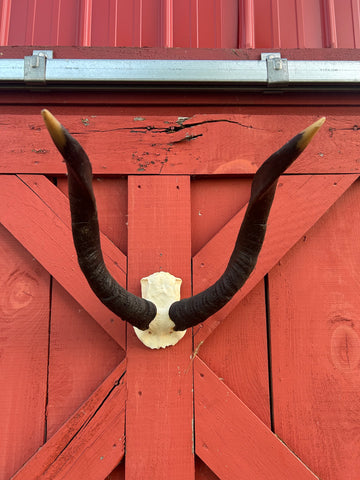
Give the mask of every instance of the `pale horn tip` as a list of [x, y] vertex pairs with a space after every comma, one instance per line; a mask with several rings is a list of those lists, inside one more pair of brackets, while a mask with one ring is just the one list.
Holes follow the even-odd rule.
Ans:
[[326, 117], [322, 117], [304, 130], [301, 134], [301, 138], [299, 140], [297, 144], [297, 146], [301, 151], [305, 149], [312, 139], [324, 123], [326, 119]]
[[43, 118], [48, 131], [49, 131], [51, 137], [57, 148], [61, 150], [65, 146], [66, 142], [66, 138], [64, 132], [64, 130], [61, 124], [47, 109], [43, 109], [41, 112]]

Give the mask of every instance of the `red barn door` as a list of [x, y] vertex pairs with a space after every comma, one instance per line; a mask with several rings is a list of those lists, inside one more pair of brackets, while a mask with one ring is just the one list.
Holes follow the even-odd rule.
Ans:
[[[138, 341], [133, 332], [95, 299], [79, 271], [71, 238], [64, 167], [45, 130], [38, 112], [29, 107], [27, 111], [1, 115], [9, 142], [1, 138], [3, 155], [0, 192], [2, 316], [1, 398], [2, 452], [1, 478], [28, 479], [193, 479], [357, 479], [360, 463], [358, 444], [360, 339], [359, 268], [360, 260], [357, 242], [360, 233], [358, 167], [356, 118], [332, 116], [304, 154], [280, 180], [269, 223], [266, 240], [257, 266], [246, 285], [222, 311], [188, 333], [177, 346], [157, 351], [149, 350]], [[252, 173], [275, 149], [316, 119], [316, 115], [288, 115], [201, 114], [188, 118], [166, 115], [124, 116], [112, 107], [94, 107], [84, 115], [79, 108], [53, 108], [55, 114], [82, 143], [92, 160], [105, 257], [111, 273], [131, 291], [140, 294], [139, 279], [161, 269], [183, 278], [182, 297], [206, 288], [222, 273], [231, 252], [249, 194]]]

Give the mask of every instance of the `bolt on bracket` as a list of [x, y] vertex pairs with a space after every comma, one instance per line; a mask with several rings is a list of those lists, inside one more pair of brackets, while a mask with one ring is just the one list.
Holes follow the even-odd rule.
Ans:
[[277, 53], [261, 53], [261, 60], [265, 60], [267, 65], [267, 82], [269, 86], [278, 86], [288, 85], [289, 81], [288, 60], [281, 58], [281, 53], [275, 52]]
[[47, 59], [53, 59], [53, 50], [34, 50], [32, 56], [24, 56], [24, 80], [26, 84], [45, 85], [46, 83], [46, 65]]

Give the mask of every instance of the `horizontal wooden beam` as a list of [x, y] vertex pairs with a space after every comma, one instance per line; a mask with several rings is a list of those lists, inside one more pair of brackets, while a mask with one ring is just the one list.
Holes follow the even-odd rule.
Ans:
[[[182, 60], [186, 59], [215, 60], [260, 60], [262, 53], [267, 50], [271, 52], [274, 50], [261, 48], [253, 49], [213, 48], [175, 48], [153, 47], [142, 48], [140, 47], [105, 47], [93, 46], [90, 48], [79, 46], [52, 46], [53, 54], [54, 58], [61, 58], [65, 59], [74, 58], [90, 58], [129, 59], [175, 59]], [[282, 48], [278, 50], [283, 58], [290, 58], [294, 60], [359, 60], [359, 51], [352, 48], [308, 48], [304, 49], [294, 48]], [[31, 55], [34, 49], [33, 45], [9, 46], [5, 45], [1, 47], [2, 58], [20, 58]]]
[[[285, 176], [280, 179], [273, 206], [269, 217], [268, 228], [263, 246], [255, 269], [244, 286], [224, 308], [198, 327], [195, 337], [196, 345], [207, 338], [210, 334], [238, 303], [281, 259], [284, 254], [300, 239], [352, 184], [358, 177], [358, 175], [321, 175], [307, 176]], [[245, 207], [213, 237], [195, 257], [193, 261], [193, 272], [194, 293], [204, 290], [213, 283], [224, 272], [235, 242], [246, 208]], [[219, 252], [223, 252], [223, 256], [219, 256]]]
[[[2, 175], [0, 179], [0, 221], [7, 229], [40, 263], [78, 302], [104, 329], [115, 340], [124, 348], [124, 324], [98, 300], [88, 285], [78, 265], [75, 249], [73, 245], [68, 200], [46, 177], [26, 175], [20, 177], [13, 175]], [[110, 272], [122, 285], [126, 285], [126, 258], [112, 243], [108, 238], [102, 235], [101, 239], [104, 253], [104, 257]]]
[[[81, 143], [90, 157], [95, 175], [132, 174], [195, 174], [204, 175], [253, 174], [262, 163], [292, 137], [316, 120], [316, 116], [276, 115], [200, 114], [188, 118], [176, 116], [130, 116], [116, 115], [109, 109], [106, 114], [95, 109], [92, 115], [81, 112], [77, 115], [56, 106], [52, 111], [66, 127]], [[10, 113], [0, 115], [0, 121], [3, 133], [0, 137], [0, 173], [33, 173], [65, 175], [66, 169], [44, 126], [39, 110], [38, 114]], [[289, 169], [289, 173], [357, 173], [358, 116], [329, 116], [327, 122], [298, 161]]]
[[288, 480], [289, 478], [299, 480], [313, 480], [317, 478], [286, 446], [249, 408], [197, 357], [194, 362], [195, 422], [195, 445], [196, 453], [221, 480], [232, 480], [236, 478], [262, 479], [273, 480]]
[[124, 379], [126, 364], [124, 360], [114, 370], [94, 393], [60, 429], [14, 476], [11, 480], [26, 480], [33, 479], [46, 480], [77, 479], [85, 478], [91, 480], [96, 480], [107, 477], [120, 462], [124, 454], [125, 436], [124, 432], [125, 420], [126, 390]]

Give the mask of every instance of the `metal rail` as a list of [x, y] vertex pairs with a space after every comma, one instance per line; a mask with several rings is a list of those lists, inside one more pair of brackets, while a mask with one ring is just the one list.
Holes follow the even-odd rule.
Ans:
[[273, 89], [277, 91], [328, 90], [357, 90], [360, 86], [360, 61], [294, 61], [281, 58], [280, 53], [262, 54], [261, 60], [226, 61], [222, 60], [152, 60], [100, 59], [52, 59], [52, 51], [34, 51], [33, 55], [20, 59], [0, 59], [0, 89], [29, 89], [40, 88], [48, 90], [77, 89], [112, 89], [116, 90], [145, 88], [182, 90], [196, 89], [268, 91]]

